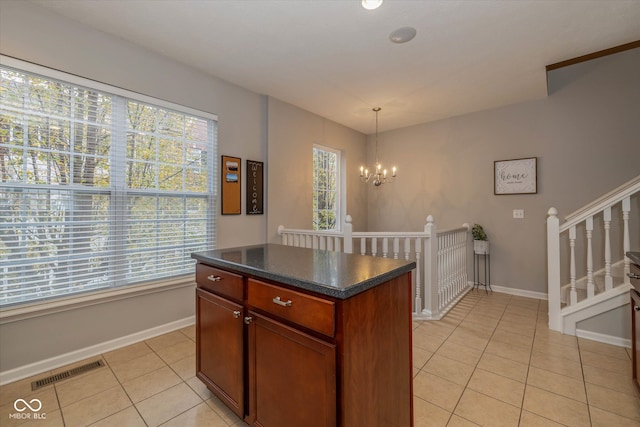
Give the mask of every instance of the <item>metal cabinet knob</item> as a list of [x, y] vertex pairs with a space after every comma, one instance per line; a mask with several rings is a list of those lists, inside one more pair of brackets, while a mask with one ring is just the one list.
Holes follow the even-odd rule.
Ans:
[[638, 305], [634, 306], [634, 310], [637, 312], [639, 312], [640, 310], [640, 306], [636, 306]]
[[244, 323], [248, 325], [251, 323], [252, 323], [252, 317], [245, 317], [244, 319]]
[[237, 319], [238, 318], [240, 317], [241, 313], [241, 311], [233, 311], [233, 317]]

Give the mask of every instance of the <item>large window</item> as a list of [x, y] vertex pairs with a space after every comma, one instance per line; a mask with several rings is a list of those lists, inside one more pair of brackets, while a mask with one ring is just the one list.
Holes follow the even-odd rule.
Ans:
[[313, 152], [313, 230], [333, 230], [339, 228], [339, 191], [340, 185], [339, 180], [340, 160], [338, 151], [328, 148], [314, 145]]
[[141, 283], [191, 273], [194, 267], [191, 252], [211, 249], [215, 244], [213, 163], [216, 158], [216, 117], [39, 67], [25, 66], [29, 71], [2, 65], [0, 73], [0, 306], [16, 304], [93, 290]]

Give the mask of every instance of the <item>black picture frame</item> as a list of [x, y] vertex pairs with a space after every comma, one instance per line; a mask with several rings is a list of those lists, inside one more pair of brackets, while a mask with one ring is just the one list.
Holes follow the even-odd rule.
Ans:
[[245, 191], [246, 197], [246, 215], [260, 215], [264, 214], [264, 163], [259, 161], [246, 160], [246, 187]]

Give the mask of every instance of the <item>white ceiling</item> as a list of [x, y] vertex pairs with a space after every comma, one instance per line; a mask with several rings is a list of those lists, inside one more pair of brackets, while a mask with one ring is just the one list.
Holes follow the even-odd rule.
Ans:
[[[387, 0], [375, 11], [364, 10], [358, 0], [35, 0], [37, 4], [102, 31], [107, 32], [258, 93], [272, 96], [367, 134], [374, 133], [375, 116], [371, 109], [380, 105], [379, 130], [383, 131], [533, 99], [546, 97], [546, 65], [616, 46], [640, 39], [640, 0]], [[394, 44], [387, 38], [392, 31], [405, 26], [415, 27], [418, 35], [408, 44]]]

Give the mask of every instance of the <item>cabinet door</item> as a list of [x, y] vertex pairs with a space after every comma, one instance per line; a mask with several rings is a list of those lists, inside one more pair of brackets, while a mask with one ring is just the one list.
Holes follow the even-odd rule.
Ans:
[[250, 311], [251, 323], [249, 329], [249, 376], [250, 398], [249, 422], [256, 426], [271, 427], [328, 427], [336, 425], [336, 357], [335, 346], [265, 317]]
[[633, 379], [637, 389], [640, 393], [640, 295], [636, 290], [631, 290], [631, 301], [632, 323], [632, 335]]
[[231, 408], [240, 418], [244, 416], [244, 383], [243, 368], [244, 361], [243, 344], [243, 307], [230, 301], [200, 289], [196, 289], [196, 374], [208, 387], [215, 394]]

